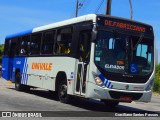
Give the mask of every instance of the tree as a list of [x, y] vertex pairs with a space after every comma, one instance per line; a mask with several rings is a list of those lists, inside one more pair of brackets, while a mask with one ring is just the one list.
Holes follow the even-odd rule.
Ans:
[[4, 49], [4, 44], [0, 44], [0, 65], [2, 62], [2, 57]]
[[160, 93], [160, 64], [156, 65], [156, 69], [155, 73], [156, 71], [155, 75], [155, 79], [154, 86], [153, 90], [156, 92]]

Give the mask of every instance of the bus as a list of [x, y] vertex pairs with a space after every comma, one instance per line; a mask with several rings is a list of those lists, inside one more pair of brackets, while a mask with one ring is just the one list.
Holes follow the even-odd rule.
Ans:
[[83, 16], [35, 28], [18, 33], [6, 36], [5, 42], [4, 53], [2, 61], [2, 77], [7, 80], [11, 80], [15, 84], [15, 88], [17, 91], [24, 90], [28, 90], [33, 87], [45, 89], [51, 91], [57, 91], [60, 102], [64, 103], [68, 103], [74, 95], [75, 96], [92, 99], [98, 99], [105, 103], [106, 105], [115, 106], [119, 104], [119, 102], [130, 102], [134, 101], [141, 102], [150, 102], [152, 94], [152, 88], [154, 83], [155, 65], [155, 61], [154, 54], [155, 50], [153, 29], [150, 25], [127, 19], [105, 15], [91, 14]]

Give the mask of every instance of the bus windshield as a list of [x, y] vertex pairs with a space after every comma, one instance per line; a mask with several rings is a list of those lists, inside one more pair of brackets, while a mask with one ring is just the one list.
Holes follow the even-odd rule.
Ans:
[[145, 37], [144, 35], [136, 36], [124, 34], [122, 34], [119, 32], [112, 32], [101, 30], [98, 31], [98, 36], [96, 41], [95, 50], [95, 56], [94, 60], [96, 65], [102, 69], [108, 72], [124, 74], [137, 75], [146, 75], [152, 72], [154, 67], [153, 66], [154, 62], [153, 61], [153, 52], [154, 54], [153, 43], [154, 43], [152, 39], [150, 38]]

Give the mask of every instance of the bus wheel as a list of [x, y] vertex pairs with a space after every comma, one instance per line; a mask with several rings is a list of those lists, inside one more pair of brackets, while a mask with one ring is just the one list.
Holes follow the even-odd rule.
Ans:
[[119, 101], [109, 100], [101, 100], [101, 102], [104, 102], [107, 107], [116, 107], [119, 103]]
[[70, 96], [67, 94], [67, 82], [65, 81], [61, 81], [58, 88], [58, 95], [60, 102], [64, 103], [68, 103], [69, 101]]
[[21, 79], [20, 75], [21, 77], [20, 72], [18, 72], [17, 74], [16, 72], [15, 81], [15, 88], [17, 91], [21, 91], [22, 89], [22, 87], [20, 77]]

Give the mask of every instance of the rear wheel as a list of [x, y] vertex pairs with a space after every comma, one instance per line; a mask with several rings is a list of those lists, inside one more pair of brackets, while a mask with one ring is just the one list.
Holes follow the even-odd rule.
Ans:
[[22, 89], [21, 81], [21, 77], [20, 72], [17, 72], [15, 78], [15, 88], [17, 91], [21, 91]]
[[69, 103], [70, 99], [70, 97], [67, 93], [67, 81], [60, 81], [58, 89], [58, 95], [60, 102], [65, 103]]
[[107, 107], [116, 107], [119, 103], [119, 101], [109, 100], [102, 100], [100, 101], [104, 102]]
[[30, 87], [26, 85], [21, 84], [21, 76], [20, 72], [17, 72], [15, 78], [15, 89], [18, 91], [24, 91], [28, 92], [30, 89]]

